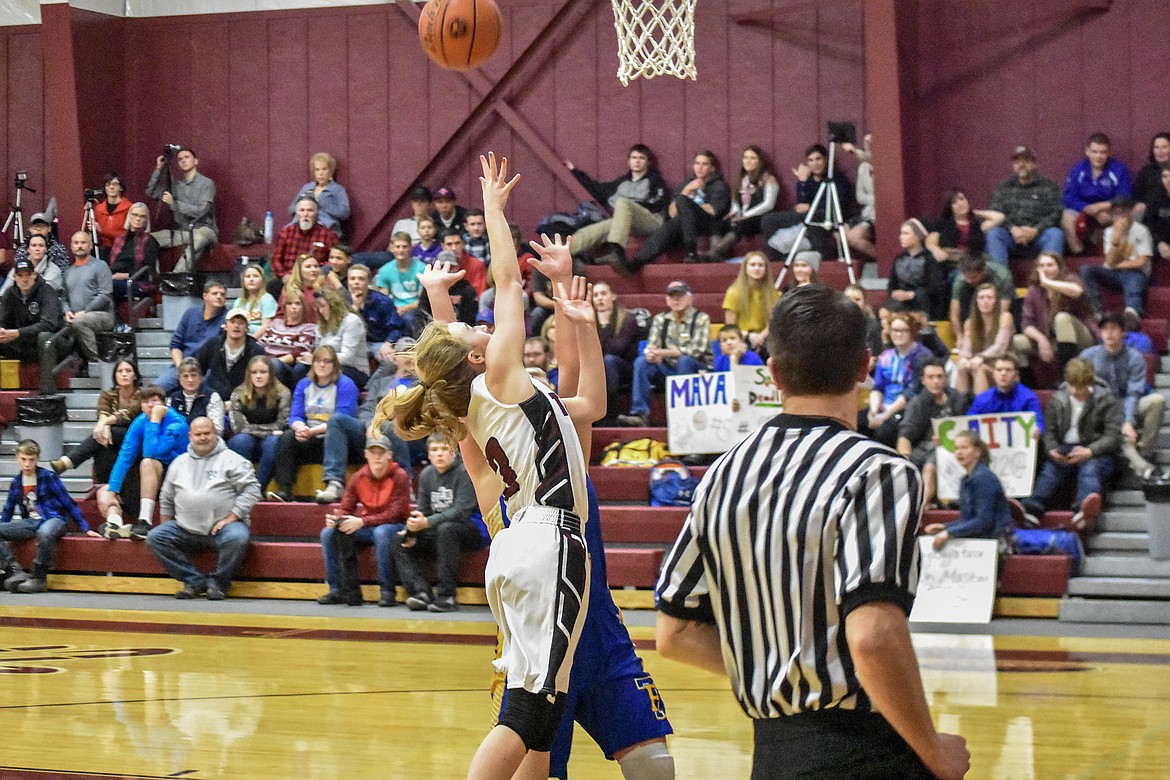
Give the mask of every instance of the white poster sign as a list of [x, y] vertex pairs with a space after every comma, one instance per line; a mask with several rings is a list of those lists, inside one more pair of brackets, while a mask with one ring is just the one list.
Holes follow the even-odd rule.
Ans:
[[910, 620], [916, 622], [959, 623], [988, 623], [991, 619], [996, 590], [998, 553], [996, 540], [974, 539], [950, 539], [940, 551], [933, 550], [933, 537], [923, 536], [918, 539], [921, 567], [916, 597]]
[[962, 430], [973, 429], [988, 446], [991, 456], [990, 469], [1000, 480], [1008, 497], [1025, 497], [1031, 494], [1034, 484], [1039, 431], [1034, 412], [1004, 412], [971, 416], [942, 418], [933, 422], [935, 434], [939, 442], [936, 454], [938, 487], [936, 492], [941, 500], [952, 501], [959, 499], [959, 485], [966, 472], [954, 458], [954, 435]]
[[668, 443], [671, 455], [723, 453], [742, 437], [736, 435], [733, 407], [735, 396], [735, 376], [729, 372], [710, 372], [702, 374], [679, 375], [667, 377], [666, 388]]
[[733, 368], [732, 372], [735, 377], [735, 404], [733, 404], [737, 429], [741, 434], [737, 441], [760, 427], [783, 410], [780, 394], [766, 366], [748, 366], [740, 365]]

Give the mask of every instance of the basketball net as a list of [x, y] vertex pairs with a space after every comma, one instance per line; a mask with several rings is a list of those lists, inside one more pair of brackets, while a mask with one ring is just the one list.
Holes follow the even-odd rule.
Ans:
[[694, 12], [696, 0], [612, 0], [618, 43], [619, 64], [617, 75], [624, 87], [633, 78], [650, 78], [667, 75], [695, 80], [697, 76], [695, 65], [694, 36]]

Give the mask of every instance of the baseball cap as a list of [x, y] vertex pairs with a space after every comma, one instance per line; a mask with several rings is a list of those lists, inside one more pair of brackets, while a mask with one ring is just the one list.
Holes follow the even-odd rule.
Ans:
[[366, 438], [365, 449], [377, 448], [381, 448], [388, 451], [392, 450], [390, 441], [387, 437], [379, 435]]
[[14, 272], [18, 272], [23, 270], [30, 271], [35, 271], [34, 265], [30, 259], [26, 258], [21, 258], [15, 262], [14, 268]]
[[434, 192], [433, 197], [435, 199], [443, 198], [456, 199], [456, 195], [453, 189], [443, 186], [438, 189]]
[[453, 265], [457, 265], [458, 259], [454, 252], [450, 250], [442, 250], [437, 254], [431, 264], [435, 264], [443, 262], [449, 263]]
[[409, 198], [411, 200], [424, 200], [429, 201], [433, 199], [430, 189], [425, 186], [418, 186], [411, 190]]
[[239, 309], [234, 309], [229, 311], [227, 315], [227, 320], [229, 320], [237, 318], [242, 319], [246, 322], [248, 321], [248, 316], [243, 310]]
[[402, 337], [393, 344], [394, 351], [398, 352], [409, 351], [413, 349], [417, 342], [413, 337]]
[[482, 322], [494, 325], [494, 310], [486, 310], [480, 311], [477, 316], [477, 323]]
[[1037, 156], [1035, 151], [1032, 147], [1025, 145], [1019, 145], [1014, 148], [1012, 156], [1013, 160], [1019, 157], [1024, 157], [1029, 159], [1035, 161]]
[[46, 224], [51, 224], [51, 222], [48, 218], [45, 213], [39, 212], [32, 215], [29, 220], [29, 224], [40, 222]]
[[691, 289], [686, 281], [676, 280], [668, 284], [665, 291], [667, 295], [678, 294], [683, 294], [690, 293]]

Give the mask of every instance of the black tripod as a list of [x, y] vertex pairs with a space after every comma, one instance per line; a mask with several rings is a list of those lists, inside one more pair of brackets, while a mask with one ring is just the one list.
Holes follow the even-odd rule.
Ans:
[[[836, 140], [830, 140], [826, 177], [819, 185], [798, 233], [775, 283], [775, 287], [779, 289], [791, 265], [810, 226], [818, 227], [837, 235], [842, 261], [846, 263], [849, 280], [851, 284], [856, 282], [849, 245], [846, 237], [845, 224], [838, 191], [834, 185]], [[824, 201], [824, 220], [816, 220], [817, 210]]]
[[[174, 271], [178, 272], [180, 267], [188, 264], [183, 262], [186, 257], [190, 258], [189, 267], [185, 271], [194, 271], [195, 259], [194, 223], [184, 230], [175, 226], [175, 216], [173, 210], [170, 216], [170, 246], [175, 246], [175, 233], [186, 233], [186, 246], [179, 244], [183, 249]], [[169, 193], [174, 200], [173, 184], [174, 178], [171, 169], [171, 162], [174, 151], [179, 147], [169, 145], [165, 154], [165, 164], [162, 170], [164, 185], [164, 192]], [[155, 217], [156, 225], [159, 221], [165, 201], [160, 200], [156, 210]]]
[[12, 243], [13, 247], [23, 246], [25, 241], [25, 234], [22, 213], [22, 192], [26, 190], [32, 193], [36, 193], [35, 189], [28, 187], [25, 183], [28, 175], [24, 172], [18, 172], [14, 178], [15, 196], [15, 204], [8, 215], [1, 232], [8, 233], [10, 226], [12, 230]]

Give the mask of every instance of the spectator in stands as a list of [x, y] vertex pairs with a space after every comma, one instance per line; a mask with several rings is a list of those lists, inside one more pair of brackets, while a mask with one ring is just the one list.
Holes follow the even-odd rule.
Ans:
[[[777, 230], [799, 226], [808, 216], [814, 199], [822, 183], [828, 180], [828, 150], [818, 142], [805, 149], [803, 161], [792, 171], [796, 178], [796, 204], [791, 211], [770, 212], [762, 218], [761, 231], [766, 239], [771, 237]], [[841, 207], [843, 220], [849, 221], [856, 212], [852, 181], [839, 169], [834, 169], [832, 183]], [[836, 256], [831, 235], [819, 225], [810, 224], [806, 232], [811, 250], [819, 253], [823, 259]], [[829, 199], [823, 196], [810, 220], [815, 223], [828, 222]], [[781, 254], [770, 246], [765, 250], [773, 260], [785, 259]]]
[[630, 147], [627, 157], [628, 172], [613, 180], [598, 182], [566, 160], [565, 165], [596, 201], [606, 206], [612, 217], [579, 229], [572, 236], [572, 250], [579, 255], [584, 255], [596, 247], [602, 250], [599, 262], [623, 267], [627, 261], [625, 247], [630, 235], [645, 237], [654, 233], [662, 224], [670, 199], [669, 187], [659, 172], [654, 154], [646, 145], [638, 143]]
[[1042, 434], [1045, 428], [1043, 413], [1039, 399], [1033, 391], [1019, 382], [1019, 368], [1015, 358], [1009, 353], [995, 359], [993, 374], [995, 386], [975, 396], [966, 414], [973, 415], [988, 413], [995, 414], [1007, 412], [1033, 412], [1036, 416], [1036, 432]]
[[611, 423], [617, 418], [617, 396], [630, 385], [633, 374], [633, 365], [638, 355], [638, 344], [643, 334], [638, 318], [619, 301], [610, 284], [604, 280], [593, 283], [593, 303], [596, 314], [599, 337], [602, 348], [606, 375], [607, 401], [606, 421]]
[[367, 344], [366, 322], [362, 316], [351, 311], [340, 292], [327, 286], [316, 291], [314, 296], [317, 313], [317, 346], [331, 346], [336, 351], [342, 370], [361, 390], [369, 379], [369, 350]]
[[[97, 496], [99, 508], [104, 521], [98, 533], [109, 539], [128, 538], [145, 539], [150, 529], [156, 501], [166, 468], [187, 447], [188, 423], [184, 417], [166, 404], [166, 393], [157, 385], [146, 385], [137, 392], [140, 411], [128, 428], [107, 484], [100, 486]], [[137, 507], [139, 519], [131, 526], [123, 521], [123, 511], [133, 512]], [[137, 479], [131, 472], [137, 466]]]
[[[476, 324], [478, 309], [478, 293], [463, 277], [463, 272], [455, 267], [455, 256], [448, 251], [436, 258], [433, 267], [438, 268], [442, 267], [447, 274], [459, 274], [459, 279], [450, 285], [448, 293], [458, 320], [472, 326]], [[425, 288], [420, 294], [419, 308], [414, 318], [413, 335], [417, 339], [425, 327], [432, 319], [432, 311], [428, 293]]]
[[128, 208], [123, 232], [115, 238], [109, 253], [115, 301], [119, 302], [150, 295], [156, 290], [159, 273], [159, 244], [151, 233], [149, 211], [145, 203], [137, 202]]
[[1051, 179], [1038, 175], [1035, 150], [1027, 146], [1017, 146], [1012, 155], [1013, 176], [998, 185], [993, 191], [989, 209], [1004, 214], [1004, 222], [986, 232], [986, 250], [993, 262], [1006, 266], [1010, 254], [1032, 256], [1042, 251], [1062, 254], [1064, 246], [1063, 234], [1059, 226], [1062, 212], [1062, 199], [1059, 185]]
[[731, 205], [730, 189], [721, 175], [718, 159], [709, 150], [700, 150], [694, 157], [692, 165], [693, 177], [680, 186], [667, 209], [665, 221], [645, 242], [633, 258], [627, 263], [615, 263], [614, 267], [626, 273], [634, 273], [674, 247], [682, 245], [686, 253], [685, 262], [701, 262], [697, 252], [698, 238], [702, 235], [710, 235], [717, 232]]
[[1166, 399], [1158, 393], [1149, 391], [1145, 359], [1139, 351], [1125, 344], [1126, 330], [1124, 316], [1110, 312], [1099, 320], [1101, 343], [1084, 350], [1079, 356], [1091, 364], [1097, 377], [1105, 384], [1121, 404], [1123, 413], [1122, 432], [1124, 440], [1121, 453], [1134, 473], [1147, 478], [1157, 472], [1152, 462], [1165, 410]]
[[472, 256], [467, 252], [463, 240], [462, 233], [452, 230], [442, 232], [442, 244], [443, 250], [450, 252], [455, 256], [457, 269], [465, 272], [465, 279], [475, 290], [478, 296], [482, 296], [488, 287], [488, 275], [483, 262]]
[[877, 253], [875, 227], [876, 216], [874, 179], [872, 161], [872, 134], [866, 133], [863, 137], [862, 146], [858, 147], [851, 143], [845, 143], [841, 145], [842, 150], [854, 154], [859, 160], [856, 176], [855, 197], [859, 212], [847, 222], [846, 239], [850, 248], [870, 258], [876, 258]]
[[1061, 222], [1066, 246], [1071, 254], [1081, 254], [1084, 250], [1083, 239], [1098, 227], [1106, 227], [1113, 223], [1111, 201], [1117, 198], [1131, 198], [1133, 192], [1131, 175], [1123, 163], [1110, 157], [1111, 142], [1107, 135], [1097, 131], [1089, 137], [1085, 150], [1085, 157], [1070, 169], [1063, 188], [1064, 209]]
[[1065, 383], [1048, 401], [1045, 408], [1045, 429], [1042, 445], [1047, 457], [1038, 475], [1031, 495], [1020, 502], [1035, 519], [1056, 506], [1057, 494], [1065, 484], [1074, 480], [1076, 484], [1073, 525], [1085, 534], [1100, 512], [1106, 483], [1113, 473], [1122, 444], [1123, 413], [1117, 399], [1105, 384], [1096, 379], [1093, 366], [1085, 360], [1074, 358], [1065, 368]]
[[223, 331], [210, 339], [201, 346], [194, 356], [203, 375], [203, 381], [206, 388], [221, 398], [230, 398], [233, 391], [247, 379], [247, 367], [252, 358], [265, 355], [264, 349], [248, 334], [248, 317], [242, 310], [234, 309], [227, 315]]
[[1085, 296], [1079, 277], [1069, 272], [1062, 257], [1044, 251], [1038, 256], [1023, 304], [1020, 333], [1013, 337], [1012, 348], [1015, 353], [1030, 362], [1038, 384], [1048, 385], [1055, 384], [1055, 378], [1063, 373], [1064, 366], [1076, 355], [1096, 342], [1099, 336], [1096, 320]]
[[871, 372], [876, 362], [877, 357], [884, 349], [881, 324], [873, 309], [869, 304], [866, 297], [865, 289], [856, 283], [850, 283], [843, 291], [846, 298], [862, 309], [866, 316], [866, 342], [871, 354]]
[[719, 329], [718, 340], [721, 353], [714, 357], [712, 369], [716, 371], [729, 371], [734, 367], [740, 365], [749, 366], [753, 365], [760, 366], [764, 365], [764, 360], [754, 351], [749, 348], [742, 332], [736, 325], [726, 324]]
[[462, 237], [467, 213], [466, 209], [457, 203], [455, 191], [449, 187], [443, 186], [433, 192], [433, 201], [435, 208], [431, 216], [439, 233], [444, 235], [447, 231], [454, 230]]
[[776, 208], [780, 188], [779, 182], [771, 170], [771, 164], [763, 150], [754, 144], [746, 147], [741, 157], [741, 168], [739, 172], [737, 197], [733, 197], [727, 219], [729, 231], [712, 243], [706, 260], [720, 262], [730, 256], [741, 238], [760, 235], [762, 217]]
[[[438, 613], [455, 612], [458, 608], [456, 597], [459, 565], [464, 554], [482, 548], [487, 541], [482, 534], [474, 486], [462, 462], [456, 458], [456, 445], [443, 434], [435, 433], [428, 438], [428, 457], [431, 463], [419, 476], [417, 509], [410, 512], [404, 532], [396, 535], [391, 549], [400, 578], [408, 595], [406, 603], [411, 611], [427, 610]], [[433, 559], [436, 564], [437, 581], [434, 593], [418, 567], [421, 559]]]
[[230, 416], [232, 436], [228, 442], [228, 447], [249, 461], [259, 461], [257, 475], [261, 490], [266, 491], [273, 472], [279, 436], [288, 428], [291, 406], [291, 392], [274, 377], [270, 359], [265, 355], [258, 355], [248, 360], [246, 380], [232, 391], [230, 398]]
[[316, 325], [304, 319], [305, 306], [301, 295], [291, 295], [284, 307], [283, 313], [274, 318], [269, 326], [257, 341], [272, 360], [273, 369], [277, 379], [291, 390], [307, 374], [311, 359], [311, 353], [316, 344]]
[[[45, 256], [62, 272], [69, 264], [69, 249], [59, 242], [53, 233], [53, 223], [45, 213], [38, 212], [31, 215], [27, 228], [26, 246], [17, 248], [14, 261], [27, 258], [29, 250], [28, 246], [32, 236], [41, 236], [45, 239], [46, 249]], [[38, 269], [38, 273], [44, 277], [48, 275], [43, 271]]]
[[986, 390], [991, 386], [994, 360], [1007, 352], [1016, 327], [1011, 313], [1003, 309], [996, 285], [984, 282], [976, 291], [975, 300], [976, 304], [966, 321], [958, 345], [957, 377], [956, 386], [961, 393], [973, 392], [977, 394]]
[[1016, 297], [1013, 277], [1007, 267], [998, 263], [988, 263], [987, 255], [971, 253], [960, 257], [958, 268], [959, 273], [951, 284], [948, 317], [956, 342], [960, 339], [963, 332], [963, 324], [970, 316], [976, 291], [982, 285], [989, 283], [995, 286], [1003, 311], [1010, 311], [1012, 303]]
[[212, 420], [218, 433], [223, 433], [226, 421], [226, 409], [223, 397], [217, 391], [209, 389], [204, 379], [205, 371], [196, 357], [184, 358], [179, 368], [179, 387], [167, 394], [167, 404], [185, 419], [188, 425], [197, 417], [207, 417]]
[[312, 351], [312, 363], [308, 376], [299, 381], [294, 389], [290, 417], [290, 428], [284, 431], [279, 440], [274, 478], [278, 487], [277, 491], [267, 493], [270, 500], [289, 501], [299, 466], [307, 463], [320, 462], [324, 454], [324, 441], [328, 420], [335, 415], [355, 416], [358, 408], [359, 392], [357, 385], [344, 375], [334, 347], [321, 344]]
[[635, 362], [630, 414], [617, 417], [619, 425], [630, 427], [644, 427], [648, 424], [650, 392], [655, 380], [668, 376], [696, 373], [701, 370], [710, 369], [712, 364], [709, 315], [694, 308], [690, 286], [685, 281], [675, 280], [666, 287], [667, 311], [655, 315], [651, 322], [646, 347]]
[[1126, 196], [1115, 198], [1109, 206], [1109, 226], [1105, 229], [1103, 265], [1087, 264], [1081, 267], [1080, 273], [1089, 304], [1099, 316], [1104, 310], [1100, 292], [1101, 285], [1124, 293], [1126, 314], [1139, 320], [1144, 310], [1144, 299], [1152, 270], [1153, 242], [1150, 229], [1133, 219], [1133, 212], [1136, 202], [1133, 198]]
[[[48, 240], [45, 236], [34, 234], [28, 238], [25, 246], [18, 250], [15, 262], [23, 260], [28, 261], [38, 277], [58, 293], [62, 293], [64, 284], [62, 267], [57, 265], [47, 254]], [[0, 294], [6, 292], [13, 286], [15, 279], [15, 264], [8, 274], [3, 285], [0, 289]]]
[[[16, 455], [19, 471], [11, 480], [6, 503], [0, 517], [0, 582], [9, 593], [43, 593], [47, 588], [47, 574], [52, 569], [57, 543], [66, 534], [68, 521], [72, 520], [80, 532], [95, 536], [99, 534], [90, 530], [76, 503], [72, 498], [56, 472], [37, 465], [42, 450], [36, 440], [26, 439], [17, 444]], [[36, 538], [36, 545], [31, 572], [26, 574], [14, 556], [10, 542]], [[19, 509], [20, 519], [12, 517]]]
[[1149, 229], [1155, 242], [1159, 257], [1165, 260], [1170, 260], [1170, 161], [1163, 164], [1160, 170], [1160, 180], [1157, 189], [1152, 191], [1144, 202], [1145, 208], [1143, 217], [1144, 223]]
[[[183, 147], [176, 153], [175, 158], [180, 174], [178, 178], [170, 178], [167, 155], [160, 155], [146, 189], [147, 195], [168, 205], [172, 214], [171, 229], [156, 231], [153, 235], [162, 248], [185, 246], [183, 257], [174, 266], [174, 272], [189, 272], [195, 269], [197, 260], [218, 241], [218, 232], [215, 211], [216, 185], [211, 179], [198, 172], [199, 159], [190, 147]], [[164, 183], [164, 168], [169, 172]]]
[[923, 310], [931, 321], [943, 318], [946, 307], [946, 275], [941, 266], [924, 245], [927, 234], [925, 226], [917, 218], [910, 218], [901, 227], [898, 238], [903, 250], [895, 260], [888, 283], [889, 297], [884, 306], [893, 311]]
[[422, 263], [429, 264], [436, 260], [437, 256], [442, 250], [440, 242], [436, 240], [437, 234], [437, 223], [432, 217], [418, 218], [418, 225], [419, 241], [412, 247], [411, 256]]
[[524, 368], [538, 368], [547, 373], [550, 366], [550, 351], [549, 344], [539, 336], [534, 336], [526, 339], [524, 344], [523, 359]]
[[[413, 216], [400, 219], [395, 222], [392, 229], [392, 237], [399, 232], [405, 232], [409, 237], [412, 244], [418, 244], [420, 236], [418, 228], [418, 221], [425, 217], [429, 218], [433, 206], [431, 190], [425, 186], [416, 186], [410, 193], [410, 202]], [[394, 251], [391, 246], [390, 251]]]
[[941, 418], [966, 415], [969, 403], [967, 394], [949, 386], [945, 360], [937, 357], [931, 357], [922, 362], [921, 373], [922, 390], [907, 403], [898, 430], [896, 446], [898, 453], [909, 459], [922, 472], [924, 492], [924, 506], [929, 507], [935, 499], [937, 487], [936, 443], [932, 421]]
[[[37, 275], [30, 258], [16, 260], [13, 270], [15, 283], [0, 295], [0, 357], [19, 360], [23, 363], [39, 363], [41, 389], [45, 394], [57, 391], [54, 370], [57, 363], [57, 348], [53, 338], [64, 326], [61, 303], [57, 292]], [[34, 243], [43, 243], [43, 239], [37, 236]]]
[[396, 605], [396, 579], [392, 548], [411, 511], [409, 475], [391, 459], [389, 440], [381, 436], [372, 436], [365, 441], [365, 465], [349, 478], [339, 505], [325, 516], [325, 524], [320, 537], [329, 591], [316, 600], [321, 604], [346, 604], [357, 606], [363, 603], [356, 567], [356, 548], [374, 546], [380, 592], [379, 607], [392, 607]]
[[356, 416], [337, 413], [328, 418], [323, 438], [323, 454], [322, 459], [324, 488], [317, 491], [314, 498], [318, 503], [327, 504], [336, 502], [343, 495], [347, 465], [361, 464], [363, 460], [363, 443], [366, 439], [369, 425]]
[[960, 516], [950, 523], [930, 523], [923, 528], [925, 533], [934, 535], [932, 545], [935, 550], [941, 550], [951, 538], [979, 538], [1000, 540], [1001, 553], [1008, 553], [1012, 547], [1013, 526], [1009, 503], [999, 479], [990, 469], [990, 449], [975, 430], [958, 431], [954, 438], [954, 454], [957, 462], [966, 472], [960, 483]]
[[408, 234], [404, 232], [397, 232], [392, 235], [390, 246], [393, 261], [385, 264], [379, 269], [374, 282], [375, 287], [392, 298], [398, 313], [403, 318], [408, 330], [413, 324], [414, 312], [418, 306], [421, 287], [417, 277], [426, 269], [425, 263], [411, 256], [411, 242]]
[[319, 213], [317, 201], [310, 195], [301, 195], [296, 202], [296, 220], [280, 230], [277, 236], [270, 260], [270, 266], [274, 277], [269, 284], [269, 291], [275, 296], [279, 295], [281, 287], [293, 280], [294, 267], [300, 265], [302, 256], [312, 256], [319, 264], [323, 258], [327, 258], [331, 249], [338, 240], [335, 232], [318, 221]]
[[[370, 431], [378, 404], [386, 395], [406, 389], [418, 383], [413, 352], [416, 341], [410, 337], [404, 337], [394, 344], [393, 362], [382, 364], [371, 377], [366, 388], [366, 395], [359, 408], [357, 416], [366, 431]], [[424, 462], [426, 458], [426, 439], [405, 440], [398, 436], [392, 421], [387, 421], [377, 433], [389, 439], [394, 460], [408, 474], [413, 474], [412, 467], [417, 463]]]
[[779, 297], [766, 256], [762, 251], [751, 251], [744, 256], [735, 280], [726, 291], [722, 305], [725, 323], [738, 326], [745, 335], [750, 348], [758, 350], [764, 346], [767, 335], [768, 316]]
[[987, 209], [973, 209], [966, 192], [954, 188], [945, 194], [942, 212], [939, 218], [929, 225], [930, 232], [926, 240], [926, 247], [940, 263], [957, 263], [966, 255], [982, 256], [986, 245], [986, 234], [1004, 221], [1005, 214]]
[[173, 367], [167, 369], [158, 377], [157, 382], [164, 390], [164, 394], [172, 391], [178, 387], [178, 368], [185, 358], [193, 356], [204, 343], [220, 332], [226, 319], [226, 287], [221, 283], [209, 279], [204, 285], [202, 297], [203, 307], [193, 307], [184, 312], [171, 338], [170, 349]]
[[906, 405], [920, 392], [922, 367], [931, 356], [931, 351], [918, 341], [919, 321], [909, 313], [891, 313], [889, 331], [892, 347], [882, 352], [877, 361], [867, 412], [859, 417], [859, 430], [889, 447], [894, 447]]
[[1155, 135], [1151, 140], [1147, 164], [1143, 166], [1134, 178], [1133, 195], [1139, 202], [1137, 216], [1144, 216], [1145, 207], [1162, 186], [1161, 181], [1161, 172], [1170, 160], [1170, 132], [1162, 132]]
[[331, 286], [342, 291], [343, 296], [348, 296], [347, 285], [348, 272], [353, 263], [353, 250], [349, 245], [339, 243], [334, 245], [329, 251], [326, 264], [321, 268], [326, 281]]
[[350, 267], [347, 278], [347, 286], [352, 308], [364, 321], [366, 328], [366, 339], [369, 359], [379, 364], [393, 355], [393, 343], [410, 331], [400, 315], [393, 301], [386, 295], [370, 288], [370, 268], [359, 264]]
[[241, 295], [232, 305], [226, 316], [230, 318], [234, 312], [242, 312], [246, 318], [248, 335], [255, 339], [260, 337], [271, 323], [278, 310], [278, 304], [275, 298], [267, 292], [265, 274], [261, 265], [254, 263], [247, 263], [241, 271]]
[[810, 262], [810, 258], [802, 253], [798, 253], [793, 259], [790, 268], [791, 273], [788, 281], [784, 282], [784, 292], [819, 282], [819, 277], [817, 271]]
[[291, 225], [301, 221], [301, 215], [297, 212], [302, 197], [310, 196], [318, 207], [317, 221], [340, 237], [343, 232], [343, 223], [349, 219], [351, 211], [348, 194], [345, 188], [335, 181], [337, 162], [333, 156], [324, 152], [319, 152], [310, 157], [310, 172], [313, 179], [302, 187], [288, 208], [289, 215], [296, 217]]
[[[298, 257], [288, 278], [286, 286], [300, 291], [300, 296], [304, 305], [304, 316], [307, 321], [315, 323], [317, 318], [314, 296], [316, 289], [327, 285], [324, 281], [324, 274], [319, 262], [313, 255], [306, 254]], [[278, 311], [282, 311], [285, 304], [291, 295], [283, 289], [278, 296]]]
[[[169, 468], [159, 495], [160, 524], [147, 535], [146, 544], [171, 576], [184, 585], [174, 596], [178, 599], [190, 599], [205, 594], [208, 600], [223, 600], [245, 557], [250, 537], [250, 512], [261, 495], [251, 463], [225, 445], [210, 421], [198, 417], [190, 424], [188, 449], [176, 457]], [[218, 558], [215, 570], [206, 575], [194, 566], [190, 557], [194, 552], [216, 549]]]
[[486, 224], [483, 209], [474, 208], [467, 211], [462, 237], [468, 254], [482, 262], [485, 268], [490, 265], [491, 259], [490, 248], [486, 232]]
[[[131, 207], [130, 202], [124, 198], [124, 186], [120, 176], [114, 172], [108, 172], [103, 179], [104, 198], [99, 202], [91, 200], [94, 220], [97, 227], [99, 248], [101, 248], [103, 259], [110, 257], [110, 250], [116, 239], [126, 231], [128, 213]], [[84, 224], [82, 230], [88, 234], [91, 228], [90, 224]]]
[[99, 357], [97, 349], [97, 334], [112, 332], [115, 324], [112, 277], [109, 265], [95, 256], [91, 237], [86, 232], [73, 233], [71, 240], [71, 251], [73, 262], [64, 272], [64, 319], [77, 343], [82, 359], [79, 376], [88, 377], [88, 361], [97, 361]]
[[130, 359], [124, 358], [117, 361], [112, 370], [114, 385], [100, 393], [97, 405], [97, 420], [91, 434], [61, 457], [52, 461], [50, 465], [57, 474], [80, 466], [92, 457], [94, 461], [93, 475], [95, 485], [107, 482], [130, 423], [141, 412], [137, 394], [140, 378], [136, 364]]

